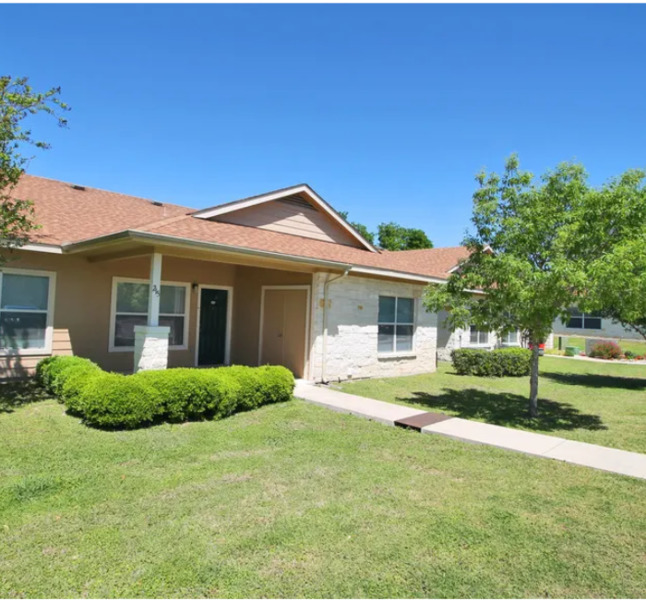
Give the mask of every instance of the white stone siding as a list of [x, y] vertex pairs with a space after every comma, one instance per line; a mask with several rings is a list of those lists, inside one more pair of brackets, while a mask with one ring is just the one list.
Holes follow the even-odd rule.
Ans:
[[134, 372], [145, 370], [159, 370], [166, 369], [168, 364], [168, 355], [170, 327], [166, 326], [138, 326], [134, 327], [135, 337], [134, 362]]
[[[323, 369], [324, 285], [328, 274], [318, 273], [313, 275], [313, 294], [311, 326], [312, 336], [312, 349], [310, 363], [310, 377], [315, 380], [337, 381], [353, 378], [383, 377], [407, 375], [436, 371], [437, 320], [435, 314], [426, 312], [421, 301], [424, 285], [409, 284], [354, 276], [347, 276], [332, 282], [328, 285], [327, 345], [324, 374]], [[391, 356], [378, 354], [378, 311], [380, 295], [411, 297], [415, 299], [415, 322], [412, 351]], [[330, 279], [338, 276], [331, 274]]]
[[643, 341], [643, 337], [633, 330], [625, 328], [620, 324], [609, 319], [601, 319], [601, 329], [593, 329], [571, 328], [567, 327], [558, 317], [553, 324], [553, 334], [560, 336], [591, 337], [594, 338], [607, 338], [616, 340], [621, 339], [635, 339]]

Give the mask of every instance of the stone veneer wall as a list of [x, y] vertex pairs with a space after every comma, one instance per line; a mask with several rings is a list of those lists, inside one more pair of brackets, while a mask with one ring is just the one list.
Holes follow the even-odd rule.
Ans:
[[[328, 381], [375, 377], [387, 377], [432, 372], [436, 369], [437, 320], [436, 314], [426, 312], [421, 301], [424, 285], [401, 283], [355, 276], [347, 276], [330, 283], [328, 287], [328, 329], [325, 376]], [[378, 308], [380, 295], [415, 297], [415, 325], [412, 352], [389, 356], [377, 353], [378, 331]], [[322, 374], [324, 285], [328, 274], [317, 273], [313, 275], [311, 327], [312, 351], [310, 355], [310, 378], [321, 381]]]

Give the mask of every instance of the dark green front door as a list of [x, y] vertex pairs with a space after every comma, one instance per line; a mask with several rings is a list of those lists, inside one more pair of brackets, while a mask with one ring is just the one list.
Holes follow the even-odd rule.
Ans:
[[225, 356], [226, 348], [228, 292], [224, 290], [203, 288], [201, 291], [200, 304], [199, 341], [198, 354], [198, 365], [220, 365], [225, 363]]

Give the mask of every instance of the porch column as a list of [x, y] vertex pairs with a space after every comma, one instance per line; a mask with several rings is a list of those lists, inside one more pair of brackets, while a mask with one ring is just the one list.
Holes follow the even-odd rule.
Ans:
[[148, 312], [147, 324], [135, 326], [135, 341], [134, 368], [135, 372], [146, 370], [163, 369], [167, 368], [170, 327], [159, 325], [161, 290], [162, 254], [156, 252], [151, 257], [149, 285]]

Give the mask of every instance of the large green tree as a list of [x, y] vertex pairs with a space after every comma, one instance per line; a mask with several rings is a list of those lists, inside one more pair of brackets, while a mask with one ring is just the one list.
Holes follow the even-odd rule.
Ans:
[[530, 416], [537, 416], [539, 344], [544, 343], [556, 318], [563, 317], [585, 289], [586, 277], [581, 256], [582, 245], [577, 245], [577, 232], [583, 213], [582, 209], [588, 190], [586, 173], [580, 165], [564, 163], [535, 181], [531, 173], [520, 170], [517, 156], [508, 158], [503, 175], [481, 172], [476, 178], [479, 186], [473, 197], [473, 230], [464, 241], [472, 254], [449, 278], [447, 284], [428, 288], [425, 297], [425, 305], [430, 311], [449, 310], [448, 325], [453, 329], [467, 327], [471, 324], [502, 333], [520, 329], [533, 346], [529, 406]]
[[388, 223], [383, 223], [378, 226], [378, 243], [380, 248], [393, 251], [433, 248], [433, 244], [423, 230], [415, 228], [407, 228], [392, 222]]
[[604, 317], [612, 319], [637, 332], [646, 339], [646, 172], [639, 170], [630, 170], [587, 196], [585, 207], [585, 219], [581, 219], [578, 237], [587, 247], [588, 288], [578, 304], [582, 310], [600, 312]]
[[6, 249], [22, 246], [28, 240], [30, 232], [37, 226], [33, 221], [33, 208], [28, 199], [16, 199], [12, 197], [12, 191], [17, 184], [30, 158], [24, 155], [25, 148], [30, 146], [42, 149], [49, 149], [49, 144], [33, 136], [31, 129], [25, 127], [24, 123], [27, 118], [41, 112], [53, 116], [61, 127], [67, 126], [67, 122], [62, 116], [69, 108], [60, 98], [60, 88], [53, 88], [43, 92], [35, 92], [28, 82], [28, 78], [13, 78], [9, 76], [0, 76], [0, 264], [6, 261]]
[[375, 236], [378, 237], [377, 246], [382, 249], [393, 251], [433, 248], [433, 244], [423, 230], [414, 228], [406, 228], [395, 223], [383, 223], [378, 226], [378, 232], [377, 236], [373, 233], [369, 231], [367, 227], [361, 223], [348, 221], [348, 211], [339, 211], [340, 216], [345, 220], [367, 240], [372, 244], [375, 244]]
[[366, 226], [362, 224], [357, 222], [352, 222], [348, 220], [348, 211], [339, 211], [339, 215], [350, 225], [365, 239], [371, 244], [374, 244], [374, 234], [368, 230]]

